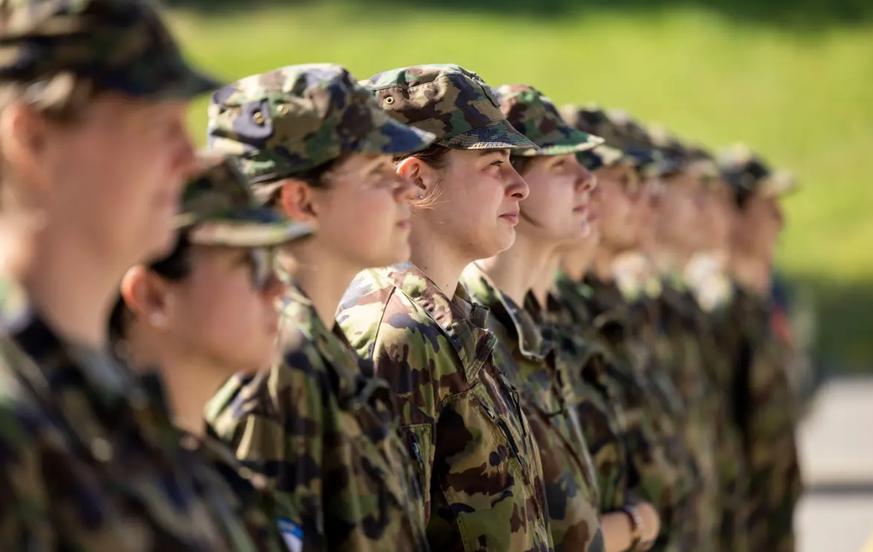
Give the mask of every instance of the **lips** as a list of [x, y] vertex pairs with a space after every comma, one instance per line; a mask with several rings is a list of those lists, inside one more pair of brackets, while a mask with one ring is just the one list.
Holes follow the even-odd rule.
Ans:
[[520, 210], [516, 208], [516, 210], [500, 215], [499, 218], [507, 221], [513, 224], [513, 225], [518, 223]]

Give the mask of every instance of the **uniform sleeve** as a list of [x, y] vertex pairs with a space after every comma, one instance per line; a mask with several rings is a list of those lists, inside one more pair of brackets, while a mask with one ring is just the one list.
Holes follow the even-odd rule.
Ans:
[[751, 482], [751, 513], [757, 526], [754, 531], [758, 539], [765, 539], [765, 548], [777, 552], [793, 550], [793, 513], [802, 490], [795, 435], [797, 421], [793, 395], [784, 365], [785, 359], [773, 342], [760, 344], [753, 355], [749, 378], [750, 413], [748, 423], [749, 463]]
[[437, 400], [434, 380], [437, 364], [443, 361], [422, 335], [422, 330], [414, 331], [383, 324], [372, 349], [372, 358], [377, 376], [391, 383], [393, 392], [394, 409], [399, 419], [399, 434], [413, 461], [424, 504], [426, 520], [430, 519], [432, 493], [431, 488], [433, 469], [437, 412]]
[[280, 503], [287, 502], [299, 516], [302, 526], [317, 529], [320, 534], [323, 529], [322, 504], [324, 445], [324, 398], [329, 396], [325, 374], [317, 368], [318, 362], [305, 351], [286, 352], [281, 365], [259, 375], [250, 383], [241, 387], [238, 381], [230, 381], [218, 395], [233, 396], [219, 412], [208, 414], [211, 430], [221, 439], [229, 444], [242, 464], [267, 478], [269, 487], [273, 489]]
[[21, 550], [48, 551], [55, 549], [55, 540], [51, 527], [46, 488], [42, 476], [42, 465], [37, 422], [27, 423], [26, 418], [7, 403], [0, 406], [0, 498], [0, 550], [17, 551]]

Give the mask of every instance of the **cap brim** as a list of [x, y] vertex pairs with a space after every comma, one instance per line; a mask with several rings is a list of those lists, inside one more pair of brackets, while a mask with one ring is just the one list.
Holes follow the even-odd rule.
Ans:
[[194, 225], [189, 231], [188, 239], [192, 244], [202, 245], [236, 247], [268, 247], [277, 246], [293, 242], [307, 237], [315, 233], [309, 225], [295, 222], [273, 223], [272, 224], [240, 221], [209, 221]]
[[134, 74], [126, 74], [106, 75], [97, 79], [101, 86], [110, 90], [115, 90], [132, 96], [159, 100], [192, 99], [203, 94], [214, 91], [222, 86], [219, 81], [195, 69], [184, 62], [180, 62], [173, 67], [167, 69], [160, 74], [160, 78], [148, 78], [144, 75]]
[[580, 152], [579, 160], [581, 164], [591, 171], [612, 167], [622, 163], [631, 163], [631, 158], [626, 155], [622, 150], [604, 145], [599, 145], [592, 148]]
[[795, 175], [789, 171], [777, 171], [769, 176], [760, 183], [758, 193], [770, 197], [776, 197], [786, 195], [796, 191], [797, 187], [797, 181]]
[[434, 142], [436, 135], [411, 126], [407, 126], [392, 119], [386, 114], [385, 119], [380, 126], [355, 144], [350, 150], [360, 153], [401, 155], [416, 152], [425, 148]]
[[435, 142], [439, 145], [453, 149], [476, 150], [499, 149], [509, 149], [513, 150], [524, 149], [538, 149], [538, 146], [518, 131], [504, 118], [490, 123], [485, 126], [467, 131], [463, 133], [446, 138], [440, 139]]
[[533, 150], [531, 149], [518, 151], [515, 155], [528, 157], [539, 156], [552, 156], [577, 153], [591, 150], [605, 143], [605, 141], [601, 138], [575, 129], [571, 129], [567, 137], [551, 144], [540, 144], [539, 149]]

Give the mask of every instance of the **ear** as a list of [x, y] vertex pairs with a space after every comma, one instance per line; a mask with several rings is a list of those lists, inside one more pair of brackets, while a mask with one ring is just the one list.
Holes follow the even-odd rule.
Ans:
[[428, 190], [428, 178], [433, 169], [416, 157], [408, 157], [399, 163], [396, 168], [396, 173], [413, 183], [420, 191], [420, 193], [426, 193]]
[[316, 203], [316, 191], [308, 184], [300, 180], [289, 179], [283, 182], [279, 192], [279, 204], [284, 215], [291, 220], [302, 222], [312, 225], [313, 227], [317, 227], [318, 209]]
[[45, 177], [45, 165], [44, 157], [47, 150], [47, 140], [50, 130], [48, 121], [31, 107], [16, 103], [0, 112], [0, 145], [4, 162], [17, 177], [19, 181], [29, 186], [28, 193], [47, 194], [51, 179]]
[[174, 296], [166, 281], [143, 265], [138, 265], [131, 268], [125, 273], [120, 286], [121, 295], [126, 305], [137, 319], [156, 328], [164, 328], [171, 317], [174, 304]]

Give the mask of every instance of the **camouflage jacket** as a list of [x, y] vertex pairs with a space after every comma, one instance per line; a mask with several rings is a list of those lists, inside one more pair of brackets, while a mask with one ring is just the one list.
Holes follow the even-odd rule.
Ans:
[[[558, 364], [566, 375], [571, 389], [569, 397], [578, 414], [578, 418], [594, 465], [600, 499], [599, 510], [604, 513], [616, 511], [633, 501], [634, 492], [630, 487], [630, 478], [635, 476], [623, 430], [626, 425], [621, 407], [612, 396], [604, 351], [595, 342], [583, 336], [583, 330], [578, 327], [569, 311], [556, 295], [549, 293], [544, 315], [549, 324]], [[533, 298], [526, 300], [526, 308], [530, 311]]]
[[270, 487], [297, 507], [305, 528], [314, 528], [316, 534], [303, 539], [330, 550], [414, 551], [427, 549], [420, 496], [409, 458], [393, 424], [388, 384], [365, 371], [340, 330], [329, 331], [301, 290], [289, 284], [283, 301], [279, 343], [283, 358], [270, 370], [251, 376], [233, 378], [218, 393], [207, 408], [207, 421], [213, 433], [231, 444], [242, 464], [267, 478]]
[[661, 516], [662, 532], [655, 546], [656, 550], [677, 550], [696, 549], [695, 528], [697, 523], [691, 500], [699, 483], [697, 469], [685, 443], [681, 428], [676, 422], [683, 414], [683, 405], [670, 377], [658, 366], [651, 345], [646, 340], [651, 320], [650, 305], [627, 304], [617, 286], [588, 278], [583, 282], [574, 282], [560, 276], [556, 285], [556, 295], [583, 329], [583, 335], [587, 335], [606, 353], [605, 376], [601, 385], [607, 389], [605, 397], [622, 408], [623, 431], [637, 476], [629, 484], [638, 486], [642, 498], [652, 503]]
[[768, 302], [743, 289], [737, 289], [732, 303], [722, 322], [721, 339], [732, 362], [733, 376], [734, 421], [741, 436], [748, 481], [746, 503], [749, 540], [749, 550], [756, 552], [767, 550], [780, 552], [794, 550], [793, 513], [802, 490], [795, 435], [799, 416], [796, 403], [785, 368], [786, 354], [782, 341], [773, 335]]
[[472, 305], [462, 286], [458, 286], [452, 301], [416, 267], [408, 264], [360, 273], [340, 305], [338, 321], [359, 353], [374, 361], [377, 373], [391, 383], [396, 393], [396, 408], [417, 465], [425, 497], [428, 538], [434, 551], [543, 551], [552, 549], [540, 458], [527, 420], [521, 408], [519, 394], [494, 365], [495, 336], [485, 329], [487, 309]]
[[251, 537], [247, 529], [258, 527], [237, 515], [239, 499], [218, 473], [210, 467], [198, 453], [180, 447], [180, 433], [173, 425], [158, 386], [149, 389], [137, 383], [137, 378], [102, 352], [68, 344], [62, 340], [38, 314], [25, 308], [10, 312], [11, 303], [4, 297], [0, 343], [0, 501], [0, 549], [7, 551], [41, 551], [74, 550], [84, 552], [260, 551], [271, 552], [280, 550], [281, 543], [269, 538], [258, 528]]
[[533, 317], [495, 287], [477, 265], [470, 264], [461, 278], [474, 300], [489, 309], [488, 327], [497, 338], [494, 356], [496, 366], [521, 393], [522, 407], [528, 419], [541, 456], [551, 532], [556, 552], [571, 551], [604, 551], [604, 545], [598, 517], [599, 503], [594, 468], [576, 412], [568, 395], [567, 378], [558, 364], [551, 342], [544, 338]]
[[725, 394], [717, 391], [707, 372], [703, 348], [712, 342], [703, 311], [680, 278], [667, 278], [657, 302], [658, 330], [654, 338], [654, 348], [658, 364], [671, 378], [684, 406], [683, 417], [676, 420], [684, 434], [685, 442], [698, 470], [700, 484], [694, 494], [693, 500], [698, 523], [696, 527], [698, 542], [711, 543], [718, 540], [723, 500], [731, 500], [721, 494], [722, 479], [733, 476], [735, 471], [723, 464], [729, 471], [721, 475], [719, 468], [717, 442], [718, 422], [725, 413], [721, 407]]

